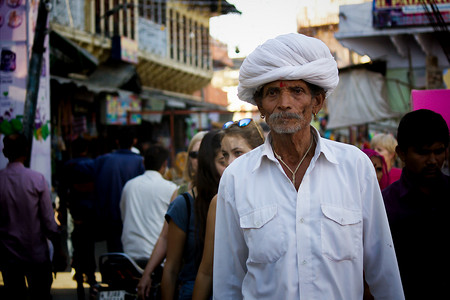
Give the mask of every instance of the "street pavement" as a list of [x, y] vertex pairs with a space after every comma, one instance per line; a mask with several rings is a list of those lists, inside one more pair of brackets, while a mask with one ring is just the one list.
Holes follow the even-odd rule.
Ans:
[[[73, 278], [74, 272], [69, 268], [64, 272], [58, 272], [54, 278], [51, 291], [52, 296], [54, 300], [77, 300], [76, 282]], [[98, 263], [98, 258], [100, 254], [106, 253], [106, 242], [97, 242], [95, 249], [96, 257], [97, 265]], [[3, 285], [3, 279], [0, 271], [0, 300], [14, 300], [16, 299], [6, 299], [4, 295]], [[86, 299], [89, 299], [89, 284], [84, 284]], [[98, 282], [101, 282], [101, 277], [100, 273], [96, 272], [96, 278]], [[97, 272], [98, 270], [98, 266], [97, 267]]]
[[[53, 300], [77, 300], [76, 281], [73, 280], [73, 274], [75, 273], [69, 272], [59, 272], [54, 279], [52, 286], [51, 293], [53, 297]], [[9, 300], [5, 298], [3, 290], [3, 279], [0, 272], [0, 299]], [[84, 283], [86, 299], [88, 299], [89, 291], [89, 285], [85, 284]], [[96, 273], [96, 277], [99, 282], [101, 279], [100, 273]]]

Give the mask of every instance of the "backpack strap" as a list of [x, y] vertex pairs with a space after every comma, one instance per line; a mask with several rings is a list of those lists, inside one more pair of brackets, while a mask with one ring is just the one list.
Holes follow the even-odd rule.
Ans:
[[182, 195], [184, 198], [186, 203], [187, 211], [187, 217], [188, 215], [187, 221], [188, 219], [187, 223], [188, 227], [187, 225], [187, 230], [189, 230], [190, 221], [191, 211], [191, 207], [189, 198], [187, 194], [187, 193], [188, 192], [182, 194]]
[[183, 193], [182, 192], [182, 196], [184, 197], [186, 203], [187, 211], [187, 226], [186, 237], [184, 245], [184, 249], [183, 252], [185, 252], [187, 250], [188, 236], [190, 224], [191, 208], [189, 197], [187, 192]]

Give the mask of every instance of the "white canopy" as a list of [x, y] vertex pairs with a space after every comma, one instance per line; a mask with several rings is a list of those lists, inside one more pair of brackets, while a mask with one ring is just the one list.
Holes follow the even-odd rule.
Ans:
[[435, 35], [433, 27], [429, 26], [407, 27], [399, 28], [377, 29], [372, 26], [372, 2], [352, 5], [341, 5], [339, 15], [339, 31], [335, 33], [335, 37], [343, 46], [352, 50], [361, 55], [368, 55], [372, 61], [377, 60], [383, 60], [387, 62], [388, 68], [406, 68], [412, 65], [412, 67], [425, 67], [426, 55], [435, 55], [438, 59], [439, 67], [446, 68], [450, 66], [449, 62], [438, 40]]
[[327, 104], [329, 117], [327, 129], [331, 129], [375, 122], [396, 117], [398, 115], [391, 111], [384, 92], [384, 77], [379, 73], [370, 71], [363, 69], [353, 69], [343, 72], [339, 76], [340, 80], [338, 85], [334, 92], [327, 98]]

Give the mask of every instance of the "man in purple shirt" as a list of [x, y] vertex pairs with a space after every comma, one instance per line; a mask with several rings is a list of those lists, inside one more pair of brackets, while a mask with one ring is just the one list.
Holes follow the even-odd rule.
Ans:
[[445, 241], [450, 231], [448, 216], [450, 209], [450, 183], [449, 176], [444, 175], [441, 169], [448, 153], [449, 135], [449, 130], [445, 121], [442, 116], [429, 110], [422, 109], [406, 114], [400, 122], [397, 135], [398, 144], [396, 151], [404, 165], [401, 178], [382, 191], [396, 253], [406, 299], [447, 299], [449, 295], [448, 288], [448, 273], [449, 265], [445, 249]]
[[27, 299], [26, 277], [31, 299], [51, 299], [50, 292], [52, 281], [52, 267], [48, 243], [50, 239], [57, 235], [58, 227], [55, 221], [51, 199], [47, 183], [43, 175], [24, 166], [28, 153], [28, 144], [25, 136], [18, 134], [13, 134], [4, 138], [4, 145], [3, 154], [8, 158], [9, 162], [6, 168], [0, 171], [0, 265], [7, 295], [6, 299]]

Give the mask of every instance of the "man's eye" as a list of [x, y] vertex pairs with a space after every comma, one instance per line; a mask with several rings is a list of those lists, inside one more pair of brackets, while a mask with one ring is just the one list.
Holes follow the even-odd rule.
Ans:
[[277, 93], [277, 89], [269, 88], [267, 91], [266, 95], [271, 96], [275, 96]]
[[243, 153], [242, 151], [235, 151], [234, 155], [237, 157], [241, 156]]
[[298, 94], [303, 92], [303, 89], [299, 87], [294, 87], [292, 88], [293, 92]]
[[435, 155], [439, 155], [445, 152], [446, 149], [444, 148], [439, 148], [441, 149], [436, 149], [434, 152]]

